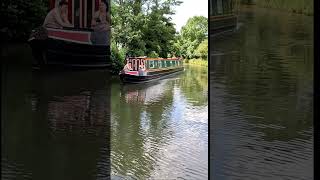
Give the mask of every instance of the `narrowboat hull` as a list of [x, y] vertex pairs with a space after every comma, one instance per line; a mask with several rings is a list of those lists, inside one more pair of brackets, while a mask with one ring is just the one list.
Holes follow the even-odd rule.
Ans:
[[180, 72], [184, 70], [184, 67], [179, 67], [179, 68], [164, 70], [162, 71], [148, 72], [147, 75], [143, 76], [132, 75], [128, 74], [121, 73], [120, 76], [121, 81], [124, 83], [138, 83], [149, 82], [155, 80], [156, 80], [167, 77], [176, 73]]
[[234, 31], [237, 27], [237, 16], [233, 14], [232, 15], [228, 15], [212, 16], [210, 18], [210, 34], [213, 36], [219, 35], [224, 33], [227, 32]]
[[[64, 32], [57, 32], [60, 30], [55, 30], [56, 36], [49, 36], [45, 38], [33, 38], [29, 40], [33, 55], [36, 61], [34, 64], [41, 66], [57, 65], [61, 66], [84, 67], [109, 67], [111, 63], [110, 58], [110, 46], [107, 44], [102, 45], [100, 44], [93, 44], [90, 39], [91, 36], [91, 32], [78, 32], [74, 31]], [[65, 38], [61, 38], [58, 35], [67, 37]], [[78, 37], [79, 41], [75, 40]], [[84, 37], [88, 39], [82, 39]], [[84, 35], [83, 37], [80, 35]], [[73, 39], [71, 38], [76, 37]]]
[[71, 42], [68, 42], [60, 40], [55, 40], [50, 38], [46, 40], [34, 40], [30, 42], [31, 47], [33, 55], [36, 60], [36, 64], [41, 65], [61, 65], [68, 66], [89, 67], [110, 67], [110, 53], [108, 52], [109, 46], [79, 44]]

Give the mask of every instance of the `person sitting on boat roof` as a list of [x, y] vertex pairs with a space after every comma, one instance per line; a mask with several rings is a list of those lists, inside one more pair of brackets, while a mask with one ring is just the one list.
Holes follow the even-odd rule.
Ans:
[[130, 65], [131, 64], [127, 63], [126, 64], [123, 69], [125, 72], [128, 71], [132, 71], [133, 70]]
[[145, 74], [145, 69], [143, 65], [139, 65], [139, 72], [138, 70], [139, 76], [144, 76]]
[[95, 12], [95, 14], [91, 22], [91, 27], [92, 27], [94, 31], [91, 35], [91, 42], [92, 40], [93, 44], [108, 45], [110, 44], [110, 21], [109, 8], [109, 4], [104, 0], [102, 0], [99, 6], [99, 11]]
[[56, 28], [61, 29], [64, 27], [73, 27], [73, 26], [68, 20], [68, 2], [65, 0], [61, 0], [59, 3], [58, 7], [53, 8], [47, 15], [43, 24], [44, 27], [51, 28]]
[[109, 4], [104, 0], [102, 0], [99, 6], [99, 10], [96, 12], [95, 13], [93, 19], [92, 17], [91, 25], [95, 32], [96, 31], [109, 31], [110, 29], [111, 20], [109, 12]]

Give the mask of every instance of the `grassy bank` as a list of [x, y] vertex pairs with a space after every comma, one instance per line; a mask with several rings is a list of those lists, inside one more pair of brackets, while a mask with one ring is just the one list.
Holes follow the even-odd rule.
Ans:
[[185, 60], [186, 65], [187, 64], [201, 66], [208, 67], [208, 61], [204, 59], [192, 59], [188, 60]]
[[302, 14], [310, 16], [313, 16], [314, 12], [313, 8], [314, 10], [313, 0], [251, 0], [247, 1], [242, 1], [242, 4], [255, 4], [260, 7], [268, 8], [272, 8], [279, 9], [294, 13]]

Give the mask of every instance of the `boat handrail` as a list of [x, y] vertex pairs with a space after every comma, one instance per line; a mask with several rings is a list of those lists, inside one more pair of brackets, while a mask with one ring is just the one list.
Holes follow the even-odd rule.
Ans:
[[129, 59], [137, 59], [152, 60], [181, 60], [183, 59], [178, 57], [172, 58], [148, 58], [145, 56], [143, 57], [126, 57]]

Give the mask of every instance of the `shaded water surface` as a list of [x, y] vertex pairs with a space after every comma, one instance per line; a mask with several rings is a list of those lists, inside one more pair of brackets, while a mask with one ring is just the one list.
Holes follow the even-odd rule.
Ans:
[[125, 176], [135, 179], [175, 179], [179, 178], [190, 179], [208, 179], [208, 77], [207, 68], [190, 66], [185, 68], [185, 72], [175, 75], [170, 78], [153, 83], [133, 85], [122, 85], [116, 81], [112, 83], [111, 126], [111, 152], [112, 174]]
[[61, 71], [35, 72], [31, 71], [30, 63], [26, 63], [31, 56], [28, 49], [24, 47], [20, 48], [17, 46], [14, 48], [17, 53], [11, 54], [2, 65], [1, 128], [1, 136], [2, 140], [1, 153], [1, 175], [2, 179], [26, 179], [39, 180], [50, 179], [54, 180], [61, 179], [81, 179], [85, 180], [94, 179], [107, 179], [110, 175], [110, 95], [111, 89], [108, 85], [110, 80], [110, 76], [108, 72], [99, 70], [89, 71]]
[[279, 11], [254, 8], [252, 9], [242, 8], [239, 21], [240, 25], [238, 32], [228, 36], [211, 38], [210, 89], [210, 122], [210, 139], [211, 143], [210, 168], [212, 179], [313, 179], [313, 38], [313, 17], [283, 13]]

